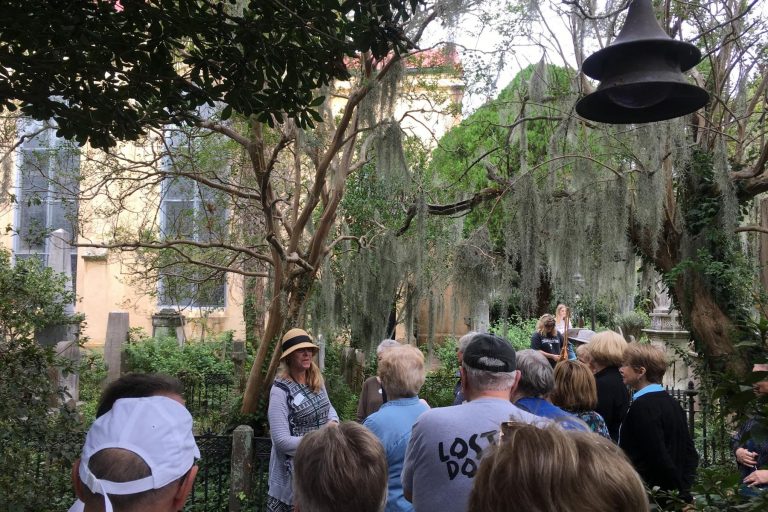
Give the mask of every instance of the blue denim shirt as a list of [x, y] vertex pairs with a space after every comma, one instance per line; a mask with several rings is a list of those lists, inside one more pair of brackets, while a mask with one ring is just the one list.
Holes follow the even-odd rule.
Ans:
[[381, 441], [386, 454], [388, 465], [388, 491], [385, 512], [408, 512], [413, 510], [413, 506], [404, 497], [401, 476], [406, 449], [410, 440], [412, 427], [418, 417], [430, 408], [416, 397], [402, 398], [384, 403], [380, 409], [366, 418], [364, 425], [370, 429]]

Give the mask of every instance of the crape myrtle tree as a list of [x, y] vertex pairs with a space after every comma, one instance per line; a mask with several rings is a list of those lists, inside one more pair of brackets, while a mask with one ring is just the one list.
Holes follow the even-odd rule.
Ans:
[[[243, 402], [243, 412], [254, 412], [279, 363], [279, 337], [286, 327], [304, 324], [309, 294], [327, 259], [343, 242], [364, 246], [367, 238], [341, 230], [336, 218], [350, 177], [374, 158], [379, 138], [400, 134], [392, 107], [394, 87], [403, 75], [402, 58], [419, 53], [419, 41], [426, 27], [442, 14], [455, 14], [461, 2], [420, 2], [416, 0], [238, 2], [152, 0], [140, 2], [73, 1], [65, 5], [35, 1], [5, 3], [0, 28], [0, 100], [5, 111], [41, 121], [37, 130], [55, 129], [58, 136], [75, 140], [84, 147], [77, 185], [80, 233], [97, 233], [96, 238], [75, 244], [129, 252], [133, 268], [161, 275], [165, 290], [185, 292], [181, 283], [192, 283], [197, 291], [224, 274], [245, 276], [247, 293], [266, 281], [267, 321], [258, 343]], [[195, 206], [169, 217], [169, 198], [182, 189], [191, 190]], [[259, 298], [248, 298], [245, 314], [251, 329], [258, 321]], [[215, 284], [202, 293], [216, 294]]]
[[540, 46], [541, 62], [521, 73], [495, 101], [482, 108], [443, 138], [433, 156], [431, 171], [448, 185], [439, 201], [423, 206], [432, 216], [471, 212], [468, 226], [488, 229], [505, 262], [518, 262], [522, 297], [534, 297], [542, 274], [568, 296], [577, 292], [623, 300], [635, 290], [636, 256], [662, 275], [699, 350], [713, 368], [743, 373], [758, 346], [748, 318], [758, 283], [748, 257], [757, 232], [766, 233], [765, 227], [754, 226], [754, 198], [768, 189], [768, 142], [765, 110], [768, 75], [768, 30], [765, 1], [738, 2], [714, 0], [699, 3], [655, 2], [657, 18], [670, 37], [691, 41], [701, 48], [703, 59], [688, 78], [711, 93], [711, 101], [699, 112], [670, 121], [638, 125], [607, 125], [586, 121], [575, 116], [574, 103], [596, 85], [579, 72], [580, 63], [592, 52], [610, 43], [623, 24], [627, 2], [570, 1], [534, 4], [507, 3], [508, 17], [498, 16], [499, 30], [508, 49], [522, 43]]

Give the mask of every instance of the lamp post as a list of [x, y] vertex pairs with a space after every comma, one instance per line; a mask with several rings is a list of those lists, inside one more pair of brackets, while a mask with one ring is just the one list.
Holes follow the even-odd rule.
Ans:
[[635, 0], [630, 4], [625, 24], [616, 39], [608, 46], [596, 52], [583, 61], [582, 70], [584, 74], [601, 82], [595, 92], [581, 99], [576, 106], [577, 113], [583, 118], [599, 122], [619, 124], [646, 123], [679, 117], [697, 110], [708, 103], [709, 95], [705, 90], [688, 82], [683, 73], [698, 64], [701, 58], [701, 52], [694, 44], [670, 38], [656, 20], [650, 0]]

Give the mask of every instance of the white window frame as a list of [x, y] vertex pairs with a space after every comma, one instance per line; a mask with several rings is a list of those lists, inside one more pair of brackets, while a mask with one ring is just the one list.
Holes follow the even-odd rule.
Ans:
[[[28, 227], [23, 225], [24, 214], [23, 210], [28, 207], [26, 203], [31, 198], [25, 197], [24, 168], [28, 154], [48, 152], [54, 153], [65, 148], [76, 152], [75, 146], [68, 140], [56, 137], [56, 127], [52, 123], [23, 118], [17, 122], [17, 135], [28, 137], [35, 134], [35, 136], [24, 140], [16, 150], [14, 192], [16, 199], [13, 216], [13, 224], [15, 232], [13, 236], [13, 254], [15, 259], [36, 257], [40, 259], [43, 265], [48, 265], [51, 244], [50, 233], [56, 229], [52, 226], [56, 204], [62, 200], [54, 198], [55, 186], [52, 165], [57, 161], [52, 159], [47, 162], [46, 178], [47, 188], [45, 197], [40, 199], [45, 208], [45, 235], [42, 249], [29, 246], [24, 239], [24, 230]], [[71, 274], [73, 291], [75, 286], [77, 266], [77, 249], [70, 246]], [[74, 173], [80, 168], [79, 153], [72, 157], [73, 167], [67, 171]], [[76, 218], [70, 225], [69, 235], [76, 239], [78, 226]], [[76, 194], [73, 200], [74, 215], [77, 216], [79, 207]]]

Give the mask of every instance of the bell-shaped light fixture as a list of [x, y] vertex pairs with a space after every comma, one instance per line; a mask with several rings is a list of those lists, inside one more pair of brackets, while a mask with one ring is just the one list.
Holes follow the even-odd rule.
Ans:
[[590, 56], [583, 62], [582, 71], [588, 76], [601, 82], [596, 91], [581, 99], [575, 107], [580, 117], [599, 122], [619, 124], [646, 123], [679, 117], [698, 110], [708, 102], [709, 96], [705, 90], [688, 82], [683, 73], [698, 64], [702, 55], [696, 45], [670, 38], [656, 20], [650, 0], [635, 0], [630, 4], [625, 24], [620, 33], [611, 44]]

